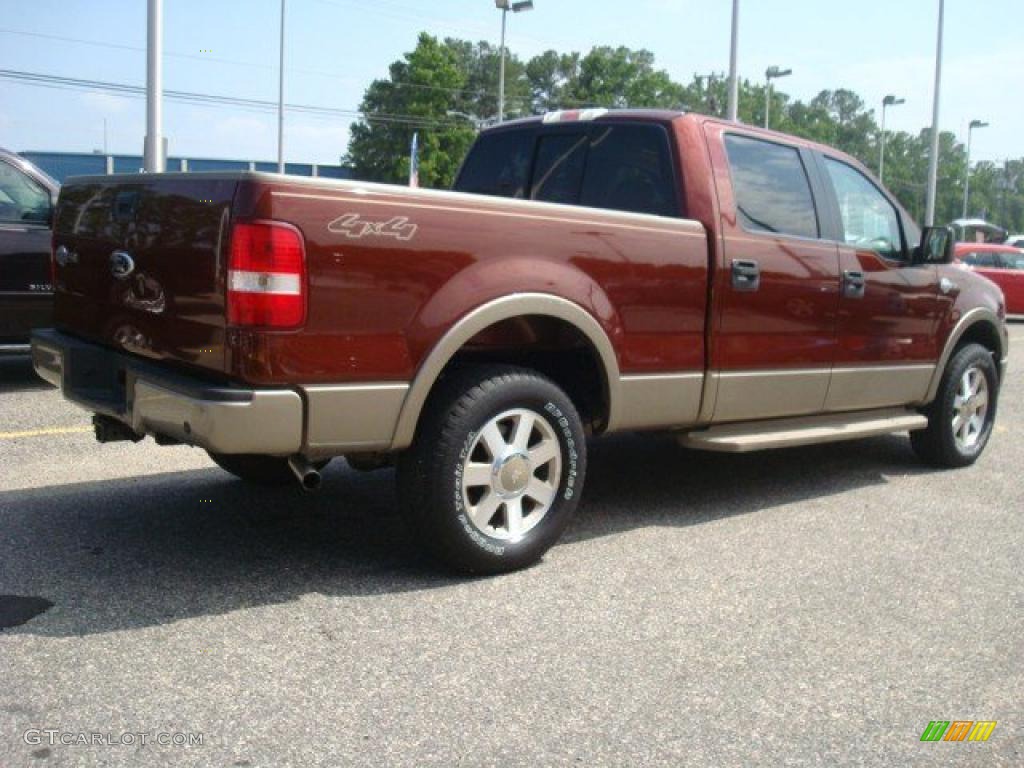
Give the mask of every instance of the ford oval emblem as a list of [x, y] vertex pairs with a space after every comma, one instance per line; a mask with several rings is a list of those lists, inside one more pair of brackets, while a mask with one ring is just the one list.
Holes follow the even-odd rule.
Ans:
[[110, 262], [111, 272], [115, 278], [120, 279], [126, 278], [133, 273], [135, 266], [134, 260], [131, 255], [123, 251], [114, 251], [110, 256]]

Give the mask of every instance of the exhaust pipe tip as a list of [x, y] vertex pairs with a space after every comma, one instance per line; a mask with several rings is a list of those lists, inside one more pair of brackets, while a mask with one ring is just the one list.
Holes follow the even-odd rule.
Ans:
[[319, 490], [322, 481], [322, 477], [319, 471], [304, 457], [300, 455], [289, 456], [288, 463], [289, 467], [297, 479], [304, 491], [313, 492]]

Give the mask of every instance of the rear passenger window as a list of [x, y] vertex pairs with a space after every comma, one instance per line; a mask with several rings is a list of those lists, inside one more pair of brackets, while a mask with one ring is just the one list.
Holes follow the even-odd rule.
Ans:
[[532, 182], [531, 199], [555, 203], [578, 204], [586, 159], [588, 139], [586, 134], [572, 133], [556, 133], [543, 136], [539, 140]]
[[471, 193], [514, 198], [525, 198], [528, 181], [529, 168], [533, 146], [533, 134], [521, 131], [486, 133], [477, 141], [465, 162], [455, 186], [455, 190]]
[[794, 148], [756, 139], [728, 134], [725, 139], [739, 219], [745, 229], [815, 238], [819, 236], [817, 216], [806, 171], [798, 151]]
[[664, 129], [658, 126], [598, 126], [593, 133], [579, 203], [584, 206], [673, 217], [678, 213], [672, 162]]

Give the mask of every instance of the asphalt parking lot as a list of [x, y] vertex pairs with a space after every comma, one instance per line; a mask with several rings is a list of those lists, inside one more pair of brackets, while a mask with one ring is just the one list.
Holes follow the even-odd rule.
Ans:
[[[623, 436], [593, 443], [584, 504], [565, 541], [532, 570], [496, 578], [464, 581], [439, 574], [420, 558], [397, 517], [390, 471], [362, 475], [335, 461], [318, 495], [250, 489], [214, 467], [198, 449], [94, 443], [86, 416], [36, 379], [25, 360], [0, 360], [0, 594], [24, 597], [34, 618], [0, 632], [0, 766], [83, 765], [324, 766], [769, 765], [1023, 765], [1024, 746], [1024, 369], [1011, 362], [995, 434], [984, 458], [970, 470], [934, 472], [918, 464], [904, 435], [742, 457], [686, 452], [667, 438]], [[919, 742], [930, 720], [995, 720], [999, 724], [985, 743]], [[157, 734], [201, 734], [202, 744], [154, 744]], [[61, 744], [96, 733], [115, 743], [134, 733], [133, 743]], [[1024, 324], [1012, 326], [1011, 348], [1024, 349]]]

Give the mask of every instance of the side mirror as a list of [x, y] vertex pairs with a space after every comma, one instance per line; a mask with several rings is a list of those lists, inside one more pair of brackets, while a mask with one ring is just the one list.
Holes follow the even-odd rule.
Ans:
[[914, 263], [925, 264], [947, 264], [953, 261], [954, 255], [955, 235], [951, 227], [945, 226], [937, 226], [935, 227], [927, 227], [923, 230], [920, 243], [914, 253]]

